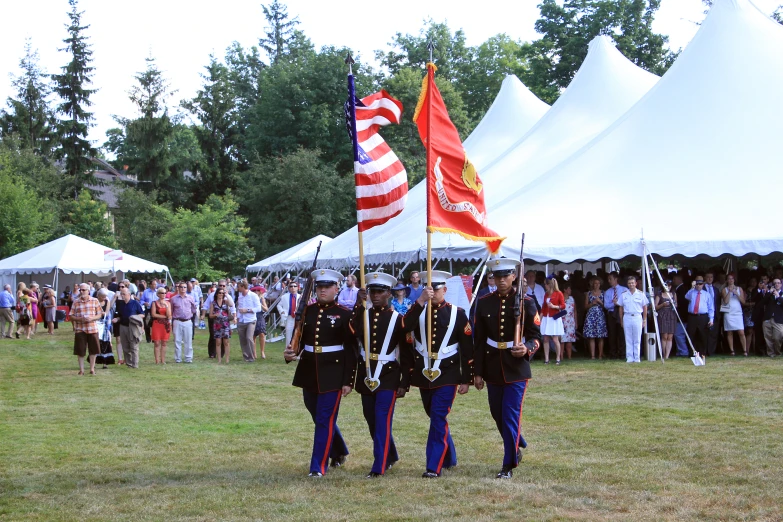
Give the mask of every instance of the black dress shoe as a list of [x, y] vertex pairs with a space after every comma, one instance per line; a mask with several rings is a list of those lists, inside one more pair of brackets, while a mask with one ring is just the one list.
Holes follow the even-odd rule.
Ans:
[[366, 477], [366, 478], [370, 479], [380, 477], [384, 476], [380, 473], [370, 471]]
[[347, 456], [345, 455], [340, 455], [339, 457], [333, 458], [331, 460], [330, 467], [335, 468], [337, 468], [343, 466], [346, 460]]
[[319, 477], [323, 477], [323, 474], [319, 472], [310, 472], [308, 475], [308, 477], [319, 478]]
[[439, 478], [439, 476], [436, 472], [429, 470], [426, 471], [426, 472], [422, 474], [422, 478]]
[[385, 466], [385, 471], [391, 470], [394, 464], [393, 462], [391, 463], [387, 463], [386, 468]]
[[508, 479], [512, 478], [513, 474], [512, 468], [507, 466], [504, 466], [501, 470], [496, 476], [496, 478], [501, 479]]

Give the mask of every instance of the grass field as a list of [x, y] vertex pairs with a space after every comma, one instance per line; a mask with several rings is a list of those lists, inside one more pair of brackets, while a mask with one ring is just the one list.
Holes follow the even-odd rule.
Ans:
[[313, 429], [299, 390], [290, 386], [294, 367], [283, 363], [280, 344], [268, 346], [266, 361], [246, 365], [235, 342], [232, 363], [223, 367], [206, 358], [206, 337], [199, 331], [194, 365], [173, 364], [173, 346], [166, 367], [152, 365], [152, 345], [142, 344], [141, 367], [137, 372], [116, 366], [92, 376], [76, 377], [76, 358], [71, 355], [72, 334], [66, 326], [53, 338], [40, 333], [33, 341], [0, 341], [0, 520], [587, 520], [783, 520], [783, 362], [766, 358], [712, 358], [706, 367], [696, 368], [687, 360], [629, 365], [619, 362], [574, 360], [558, 367], [535, 362], [522, 428], [530, 445], [512, 481], [494, 480], [503, 447], [489, 415], [485, 390], [457, 397], [450, 419], [460, 465], [437, 480], [421, 480], [428, 423], [415, 389], [397, 405], [394, 432], [402, 460], [384, 479], [364, 479], [371, 465], [371, 443], [356, 393], [343, 400], [339, 423], [351, 451], [347, 466], [320, 479], [306, 478]]

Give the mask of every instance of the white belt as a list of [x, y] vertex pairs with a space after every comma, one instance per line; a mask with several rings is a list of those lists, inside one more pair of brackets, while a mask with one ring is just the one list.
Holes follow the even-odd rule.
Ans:
[[304, 350], [308, 352], [319, 353], [327, 353], [340, 351], [344, 350], [343, 345], [336, 345], [322, 346], [318, 345], [314, 346], [309, 345], [305, 345]]
[[[449, 357], [458, 351], [459, 343], [454, 344], [442, 347], [438, 352], [433, 352], [431, 356], [432, 360], [440, 360], [445, 359]], [[423, 344], [416, 342], [416, 348], [419, 353], [426, 357], [427, 351]]]
[[[501, 342], [496, 341], [490, 338], [486, 338], [486, 344], [491, 347], [498, 349], [511, 349], [514, 345], [513, 341]], [[525, 339], [523, 337], [522, 341], [523, 345], [525, 343]]]
[[637, 313], [624, 313], [624, 315], [633, 316], [638, 316], [642, 314]]
[[[397, 352], [396, 350], [391, 353], [384, 354], [378, 353], [370, 353], [370, 361], [379, 361], [383, 362], [390, 361], [397, 361]], [[362, 360], [364, 360], [364, 350], [358, 353], [362, 353]]]

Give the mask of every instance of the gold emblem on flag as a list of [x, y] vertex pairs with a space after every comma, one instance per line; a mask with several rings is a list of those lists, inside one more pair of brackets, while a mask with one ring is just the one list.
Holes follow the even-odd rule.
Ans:
[[483, 184], [478, 179], [478, 174], [474, 166], [468, 158], [467, 153], [465, 153], [465, 158], [462, 171], [462, 178], [463, 182], [467, 188], [476, 192], [476, 194], [480, 194], [483, 188]]

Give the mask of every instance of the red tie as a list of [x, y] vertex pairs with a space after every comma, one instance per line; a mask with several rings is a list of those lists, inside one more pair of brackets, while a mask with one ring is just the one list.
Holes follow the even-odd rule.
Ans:
[[296, 302], [296, 297], [294, 294], [290, 294], [289, 316], [293, 317], [295, 316]]
[[700, 294], [702, 292], [698, 291], [694, 304], [693, 313], [695, 314], [699, 314]]

